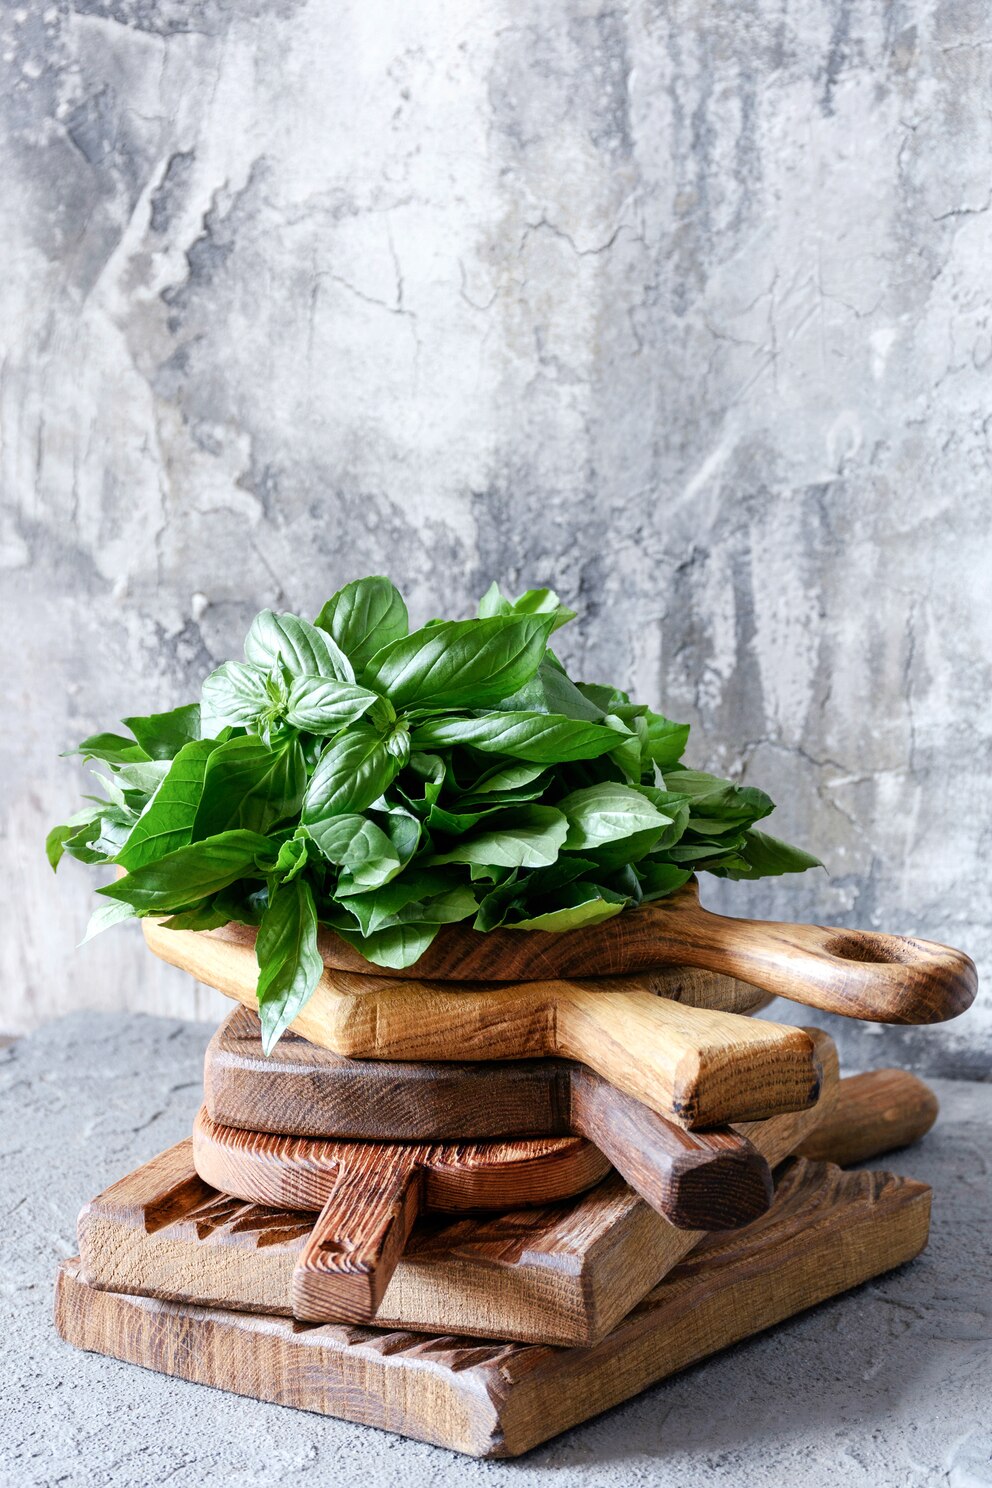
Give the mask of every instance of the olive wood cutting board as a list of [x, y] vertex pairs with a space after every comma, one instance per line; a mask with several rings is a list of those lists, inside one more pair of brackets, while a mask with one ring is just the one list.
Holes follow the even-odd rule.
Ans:
[[[351, 1058], [446, 1061], [534, 1058], [556, 1055], [581, 1061], [618, 1088], [691, 1130], [803, 1108], [816, 1101], [820, 1078], [809, 1036], [799, 1028], [712, 1009], [688, 1006], [639, 987], [634, 990], [589, 991], [589, 984], [562, 982], [457, 988], [407, 979], [401, 982], [324, 970], [315, 991], [291, 1025], [296, 1032], [320, 1046]], [[157, 955], [254, 1010], [257, 966], [252, 942], [219, 941], [212, 933], [172, 930], [146, 919], [142, 923], [149, 946]]]
[[[484, 934], [460, 924], [444, 927], [413, 969], [420, 979], [510, 982], [627, 975], [673, 967], [707, 970], [822, 1010], [872, 1021], [925, 1025], [955, 1017], [971, 1005], [978, 985], [975, 965], [965, 953], [932, 941], [852, 929], [730, 918], [702, 909], [694, 879], [661, 901], [626, 911], [599, 925], [558, 933], [495, 930]], [[339, 937], [324, 928], [317, 942], [327, 968], [368, 974], [371, 964]], [[253, 944], [255, 931], [233, 924], [209, 933], [217, 938]], [[374, 967], [374, 975], [405, 977], [409, 972]]]
[[[615, 1175], [576, 1199], [546, 1208], [467, 1218], [422, 1217], [416, 1224], [376, 1314], [376, 1325], [559, 1344], [593, 1343], [603, 1336], [699, 1240], [664, 1223]], [[212, 1189], [196, 1175], [188, 1139], [119, 1181], [84, 1207], [77, 1226], [83, 1280], [97, 1288], [280, 1315], [292, 1313], [292, 1273], [312, 1227], [313, 1216], [248, 1204]], [[877, 1071], [878, 1092], [885, 1105], [873, 1108], [866, 1093], [876, 1073], [841, 1081], [823, 1123], [843, 1150], [853, 1125], [864, 1123], [863, 1143], [876, 1158], [905, 1135], [890, 1119], [904, 1101], [911, 1109], [916, 1100], [913, 1076], [902, 1093]], [[780, 1156], [787, 1143], [802, 1156], [813, 1145], [825, 1146], [806, 1112], [804, 1131], [781, 1132], [770, 1153]]]
[[215, 1190], [261, 1205], [320, 1213], [293, 1273], [293, 1312], [303, 1321], [335, 1319], [372, 1320], [418, 1215], [424, 1210], [447, 1212], [508, 1209], [548, 1203], [579, 1193], [601, 1181], [611, 1166], [594, 1145], [577, 1137], [518, 1138], [486, 1143], [384, 1143], [332, 1141], [270, 1135], [219, 1126], [201, 1109], [193, 1126], [192, 1155], [197, 1174]]
[[[365, 1321], [374, 1316], [373, 1297], [383, 1296], [412, 1226], [414, 1207], [408, 1202], [398, 1202], [386, 1224], [378, 1250], [367, 1246], [364, 1258], [360, 1254], [363, 1236], [383, 1220], [377, 1187], [375, 1205], [369, 1204], [367, 1190], [345, 1195], [344, 1205], [331, 1194], [317, 1228], [311, 1220], [307, 1238], [294, 1259], [291, 1299], [295, 1314], [303, 1319]], [[785, 1114], [741, 1127], [741, 1132], [771, 1166], [790, 1154], [832, 1108], [838, 1089], [836, 1048], [826, 1034], [812, 1030], [824, 1077], [823, 1095], [817, 1107], [803, 1112]], [[651, 1244], [644, 1240], [645, 1221], [637, 1220], [643, 1248], [638, 1264], [624, 1269], [622, 1293], [626, 1311], [661, 1274], [685, 1255], [703, 1232], [679, 1229], [656, 1215]], [[253, 1203], [284, 1208], [288, 1202], [273, 1185], [280, 1175], [264, 1162], [261, 1172], [246, 1173], [245, 1149], [239, 1149], [239, 1172], [233, 1173], [223, 1150], [219, 1154], [222, 1167], [215, 1171], [196, 1158], [196, 1139], [192, 1156], [200, 1177], [215, 1189]], [[310, 1172], [294, 1167], [292, 1206], [312, 1209], [321, 1203], [327, 1179], [318, 1159]], [[452, 1300], [443, 1288], [435, 1293], [434, 1317], [443, 1328], [450, 1331]], [[481, 1315], [500, 1336], [509, 1336], [506, 1312], [501, 1306], [495, 1315], [482, 1308]], [[619, 1251], [607, 1251], [603, 1264], [615, 1269], [623, 1264]], [[468, 1332], [480, 1324], [462, 1313], [456, 1326]], [[423, 1313], [405, 1317], [406, 1325], [429, 1326]], [[317, 1188], [308, 1204], [300, 1195], [300, 1186], [309, 1183]], [[539, 1316], [530, 1326], [547, 1330], [547, 1316]], [[206, 1155], [218, 1159], [218, 1149], [211, 1143]], [[297, 1139], [295, 1146], [300, 1151], [307, 1145]], [[260, 1186], [241, 1182], [247, 1176]], [[600, 1320], [610, 1314], [601, 1306]]]
[[77, 1262], [62, 1262], [57, 1279], [55, 1317], [60, 1336], [76, 1346], [192, 1381], [389, 1430], [478, 1457], [513, 1457], [642, 1391], [658, 1380], [913, 1258], [927, 1243], [930, 1191], [925, 1185], [884, 1173], [847, 1174], [829, 1165], [798, 1161], [787, 1166], [771, 1209], [749, 1227], [710, 1239], [663, 1280], [613, 1331], [595, 1345], [571, 1349], [329, 1324], [306, 1327], [285, 1318], [241, 1313], [96, 1290], [81, 1280]]
[[743, 1137], [727, 1128], [697, 1134], [676, 1126], [580, 1064], [559, 1060], [454, 1063], [394, 1062], [346, 1059], [287, 1032], [269, 1057], [263, 1054], [258, 1016], [240, 1006], [231, 1013], [209, 1043], [204, 1064], [204, 1104], [211, 1119], [222, 1126], [300, 1137], [407, 1142], [571, 1134], [591, 1140], [629, 1183], [662, 1214], [683, 1228], [711, 1230], [736, 1227], [757, 1217], [769, 1204], [773, 1188], [768, 1164]]

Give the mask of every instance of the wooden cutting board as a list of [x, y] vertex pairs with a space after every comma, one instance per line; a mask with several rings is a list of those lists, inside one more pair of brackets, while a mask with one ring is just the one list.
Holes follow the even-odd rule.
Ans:
[[766, 1209], [773, 1193], [769, 1165], [743, 1137], [727, 1128], [705, 1133], [687, 1132], [615, 1088], [583, 1065], [561, 1060], [455, 1063], [393, 1062], [346, 1059], [288, 1032], [268, 1057], [263, 1054], [258, 1015], [240, 1006], [230, 1014], [207, 1047], [204, 1071], [204, 1102], [210, 1118], [219, 1125], [301, 1137], [406, 1142], [572, 1134], [589, 1139], [644, 1198], [675, 1224], [690, 1229], [724, 1229], [747, 1223]]
[[245, 1314], [96, 1290], [81, 1280], [76, 1262], [62, 1262], [57, 1279], [55, 1317], [59, 1335], [72, 1344], [180, 1378], [389, 1430], [478, 1457], [513, 1457], [640, 1392], [660, 1379], [915, 1257], [927, 1243], [930, 1191], [925, 1185], [884, 1173], [846, 1174], [831, 1166], [797, 1161], [784, 1171], [773, 1207], [750, 1227], [708, 1241], [671, 1273], [601, 1343], [575, 1350], [332, 1325], [304, 1328], [288, 1319]]
[[[614, 1177], [555, 1215], [550, 1232], [534, 1233], [545, 1221], [521, 1211], [502, 1217], [524, 1244], [507, 1243], [499, 1221], [462, 1221], [454, 1233], [441, 1226], [420, 1229], [437, 1237], [426, 1252], [414, 1233], [414, 1253], [401, 1259], [385, 1293], [399, 1326], [566, 1343], [588, 1342], [600, 1336], [699, 1241], [701, 1232], [675, 1228]], [[231, 1199], [192, 1177], [190, 1144], [185, 1144], [116, 1184], [85, 1208], [80, 1216], [79, 1237], [86, 1279], [102, 1286], [278, 1310], [293, 1305], [293, 1277], [314, 1226], [308, 1215], [303, 1233], [298, 1212], [291, 1215], [291, 1233], [285, 1233], [286, 1213], [248, 1205], [230, 1211]], [[824, 1093], [817, 1109], [786, 1114], [747, 1126], [744, 1133], [772, 1166], [793, 1151], [833, 1107], [838, 1091], [836, 1049], [826, 1035], [813, 1031], [824, 1070]], [[478, 1247], [470, 1238], [478, 1222], [488, 1227]], [[452, 1248], [444, 1252], [444, 1236], [452, 1235]], [[217, 1202], [224, 1219], [214, 1225]], [[281, 1257], [275, 1246], [286, 1242]]]
[[[465, 1061], [531, 1058], [558, 1055], [584, 1063], [615, 1086], [688, 1129], [705, 1128], [804, 1108], [815, 1102], [820, 1082], [811, 1039], [799, 1028], [712, 1009], [690, 1007], [646, 990], [591, 992], [586, 984], [559, 982], [482, 988], [385, 979], [325, 971], [313, 994], [291, 1027], [315, 1044], [348, 1057], [392, 1060]], [[209, 933], [170, 930], [146, 919], [142, 927], [153, 952], [255, 1010], [257, 965], [252, 944], [219, 940]]]
[[252, 1203], [320, 1213], [293, 1270], [293, 1315], [306, 1322], [333, 1319], [372, 1320], [419, 1213], [427, 1210], [450, 1212], [515, 1208], [552, 1202], [586, 1190], [609, 1173], [610, 1164], [592, 1144], [576, 1137], [518, 1138], [488, 1143], [377, 1143], [330, 1141], [262, 1134], [216, 1125], [202, 1108], [193, 1126], [192, 1155], [197, 1174], [215, 1189]]
[[[516, 981], [625, 975], [676, 967], [712, 972], [819, 1009], [873, 1021], [913, 1024], [939, 1022], [958, 1015], [971, 1005], [978, 985], [975, 964], [963, 952], [931, 941], [849, 929], [721, 917], [701, 908], [694, 879], [665, 899], [619, 915], [602, 924], [559, 934], [497, 930], [482, 935], [463, 924], [444, 927], [413, 969], [420, 979], [464, 981]], [[327, 968], [366, 974], [370, 964], [330, 930], [321, 930], [318, 945]], [[210, 934], [242, 944], [253, 944], [255, 931], [233, 924]], [[375, 975], [405, 977], [408, 972], [374, 968]]]
[[[563, 1344], [591, 1343], [606, 1334], [697, 1236], [671, 1229], [615, 1174], [577, 1198], [551, 1206], [467, 1217], [428, 1215], [419, 1219], [388, 1283], [376, 1315], [376, 1325]], [[292, 1315], [294, 1271], [314, 1225], [314, 1215], [252, 1205], [218, 1192], [197, 1177], [188, 1140], [157, 1157], [89, 1203], [81, 1213], [78, 1228], [82, 1279], [99, 1288], [253, 1312]]]

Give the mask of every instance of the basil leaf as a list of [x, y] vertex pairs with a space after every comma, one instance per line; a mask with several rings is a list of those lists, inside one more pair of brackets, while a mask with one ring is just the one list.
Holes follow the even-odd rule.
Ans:
[[266, 673], [260, 667], [247, 663], [232, 661], [222, 665], [207, 677], [203, 684], [201, 695], [202, 714], [206, 730], [211, 736], [224, 726], [247, 727], [264, 714], [271, 705]]
[[229, 739], [210, 755], [206, 766], [202, 792], [192, 827], [192, 839], [196, 841], [239, 828], [259, 833], [299, 813], [306, 783], [306, 765], [298, 740], [293, 739], [273, 749], [256, 737]]
[[336, 897], [359, 895], [387, 884], [399, 874], [411, 857], [419, 836], [419, 824], [413, 823], [415, 834], [411, 836], [409, 827], [397, 825], [394, 832], [400, 843], [395, 843], [388, 832], [371, 820], [358, 815], [349, 814], [329, 818], [306, 829], [321, 852], [342, 870], [335, 889]]
[[457, 745], [468, 746], [490, 753], [507, 755], [533, 763], [548, 764], [595, 758], [615, 749], [618, 737], [613, 730], [596, 723], [583, 722], [545, 713], [520, 711], [493, 713], [471, 718], [431, 717], [416, 725], [413, 734], [413, 749], [451, 748]]
[[714, 821], [723, 823], [726, 828], [750, 824], [773, 811], [773, 802], [764, 792], [753, 787], [743, 787], [706, 773], [680, 768], [666, 772], [665, 782], [669, 789], [688, 797], [690, 801], [690, 826], [695, 819], [712, 831]]
[[279, 886], [271, 896], [260, 922], [256, 942], [256, 955], [259, 967], [257, 997], [262, 1028], [263, 1053], [269, 1054], [282, 1034], [310, 998], [324, 970], [322, 959], [317, 948], [317, 919], [311, 888], [304, 877]]
[[91, 915], [83, 938], [79, 943], [80, 947], [108, 928], [135, 917], [135, 909], [129, 904], [117, 901], [99, 906]]
[[676, 723], [648, 709], [644, 719], [647, 737], [646, 751], [653, 763], [663, 772], [669, 769], [680, 760], [686, 746], [690, 731], [689, 725]]
[[641, 882], [643, 902], [650, 902], [664, 897], [673, 892], [692, 877], [691, 871], [670, 863], [653, 861], [649, 859], [637, 865], [635, 870]]
[[503, 883], [488, 892], [482, 900], [474, 924], [474, 929], [485, 932], [498, 927], [519, 910], [533, 901], [542, 902], [596, 866], [593, 862], [575, 855], [561, 856], [552, 866], [520, 874], [514, 873]]
[[383, 648], [373, 656], [363, 672], [363, 682], [388, 696], [395, 707], [432, 710], [481, 706], [509, 695], [533, 677], [544, 653], [551, 622], [548, 616], [507, 617], [449, 622], [429, 626]]
[[415, 964], [434, 940], [440, 928], [440, 924], [406, 924], [399, 926], [387, 928], [365, 937], [360, 932], [336, 928], [336, 932], [373, 964], [396, 969], [404, 969]]
[[367, 819], [358, 813], [345, 813], [316, 822], [306, 827], [306, 832], [330, 863], [339, 866], [345, 862], [353, 842], [367, 824]]
[[[624, 718], [623, 709], [631, 703], [628, 693], [610, 686], [580, 682], [575, 685], [578, 691], [604, 713], [614, 713]], [[634, 712], [647, 711], [640, 708], [634, 708]]]
[[670, 824], [671, 818], [657, 810], [641, 792], [629, 786], [608, 782], [576, 790], [557, 803], [559, 810], [565, 814], [569, 827], [566, 846], [570, 851], [595, 848], [647, 829], [661, 829]]
[[190, 907], [175, 914], [161, 922], [164, 928], [202, 931], [219, 928], [229, 922], [231, 917], [222, 903], [223, 895], [219, 894], [205, 897]]
[[333, 815], [362, 812], [385, 791], [400, 769], [400, 762], [390, 754], [378, 733], [366, 724], [360, 723], [338, 735], [321, 754], [307, 788], [302, 807], [302, 821], [311, 825]]
[[361, 718], [378, 700], [376, 693], [354, 685], [323, 678], [304, 676], [296, 679], [290, 686], [284, 720], [293, 727], [324, 736], [332, 735]]
[[589, 722], [602, 721], [603, 712], [582, 694], [549, 651], [543, 659], [535, 677], [512, 695], [501, 700], [498, 705], [501, 711], [531, 710]]
[[47, 834], [45, 848], [47, 858], [52, 868], [56, 870], [66, 850], [66, 845], [84, 829], [92, 827], [98, 820], [103, 809], [98, 805], [83, 810], [70, 817], [67, 823], [56, 826]]
[[114, 773], [115, 784], [124, 794], [126, 804], [136, 810], [141, 809], [147, 804], [148, 800], [159, 788], [169, 771], [171, 762], [167, 759], [158, 759], [131, 763], [117, 768]]
[[[381, 930], [402, 925], [438, 925], [458, 922], [474, 915], [478, 906], [474, 891], [467, 884], [460, 884], [442, 892], [422, 899], [412, 901], [387, 913], [383, 905], [378, 904], [367, 929], [363, 924], [363, 934], [376, 934]], [[358, 917], [361, 923], [362, 916], [360, 911]]]
[[92, 865], [113, 861], [133, 826], [135, 816], [127, 810], [104, 802], [99, 805], [89, 821], [79, 825], [65, 834], [63, 829], [55, 829], [59, 836], [56, 842], [54, 833], [49, 835], [47, 847], [50, 861], [55, 867], [63, 852], [80, 862]]
[[[419, 912], [412, 912], [411, 907], [426, 901], [436, 901], [459, 888], [457, 870], [442, 868], [424, 868], [413, 866], [375, 892], [357, 894], [349, 897], [346, 906], [366, 935], [399, 923], [408, 922], [424, 922], [428, 917]], [[476, 905], [473, 893], [473, 903], [466, 913], [474, 913]]]
[[580, 884], [569, 885], [560, 892], [560, 906], [523, 919], [504, 922], [504, 929], [525, 931], [529, 930], [557, 933], [601, 923], [620, 913], [630, 901], [624, 896], [616, 894], [598, 885]]
[[184, 745], [200, 738], [200, 704], [193, 703], [165, 712], [150, 715], [124, 718], [122, 722], [129, 728], [147, 755], [153, 759], [173, 759]]
[[117, 858], [122, 867], [131, 870], [186, 845], [192, 840], [193, 826], [202, 793], [206, 768], [211, 755], [223, 746], [212, 740], [199, 740], [182, 746], [156, 794], [132, 828]]
[[75, 750], [67, 751], [68, 755], [80, 755], [87, 759], [97, 759], [110, 764], [124, 764], [147, 760], [149, 757], [146, 751], [135, 741], [110, 733], [103, 733], [91, 736], [82, 742]]
[[261, 876], [260, 863], [271, 862], [274, 856], [268, 839], [252, 831], [236, 830], [225, 832], [204, 841], [194, 842], [135, 870], [122, 878], [97, 890], [108, 898], [125, 901], [141, 913], [185, 909], [194, 902], [246, 876]]
[[636, 863], [656, 850], [668, 829], [664, 826], [655, 826], [630, 833], [599, 846], [588, 845], [583, 849], [595, 863], [596, 867], [606, 873]]
[[283, 842], [279, 848], [275, 865], [270, 875], [271, 879], [278, 883], [290, 882], [298, 876], [308, 864], [312, 850], [309, 837], [304, 828], [298, 828], [294, 836]]
[[540, 764], [525, 763], [519, 764], [498, 765], [476, 781], [467, 794], [472, 797], [499, 795], [516, 792], [533, 787], [537, 796], [542, 792], [545, 773], [544, 766]]
[[575, 612], [562, 605], [556, 593], [548, 588], [528, 590], [513, 602], [503, 596], [498, 583], [494, 581], [479, 603], [477, 612], [480, 618], [485, 618], [516, 613], [521, 614], [550, 614], [553, 620], [552, 630], [558, 629], [576, 616]]
[[500, 867], [541, 867], [554, 863], [569, 831], [567, 819], [556, 808], [540, 806], [526, 806], [499, 814], [485, 831], [466, 838], [448, 851], [432, 855], [427, 861], [431, 864], [461, 863]]
[[105, 797], [50, 832], [45, 849], [54, 868], [65, 853], [87, 863], [119, 862], [129, 876], [104, 891], [109, 900], [96, 924], [128, 914], [171, 914], [171, 926], [200, 930], [231, 920], [268, 928], [261, 986], [271, 1005], [267, 1026], [273, 1039], [311, 985], [313, 921], [338, 931], [373, 962], [401, 968], [415, 963], [441, 924], [471, 918], [480, 932], [502, 924], [554, 933], [590, 924], [644, 900], [661, 899], [702, 869], [726, 878], [750, 878], [810, 868], [817, 859], [754, 829], [773, 807], [765, 793], [681, 765], [688, 730], [614, 687], [573, 682], [547, 639], [571, 615], [551, 589], [531, 589], [513, 599], [493, 584], [473, 621], [435, 620], [410, 635], [405, 602], [387, 577], [374, 576], [345, 585], [323, 607], [316, 627], [297, 615], [263, 611], [248, 630], [243, 661], [223, 663], [204, 682], [201, 703], [126, 720], [135, 737], [95, 734], [80, 747], [86, 757], [105, 761]]
[[620, 767], [629, 783], [639, 784], [644, 766], [643, 740], [636, 729], [636, 724], [643, 721], [633, 720], [634, 727], [630, 727], [616, 716], [607, 714], [604, 721], [614, 735], [615, 741], [614, 747], [610, 752], [611, 757]]
[[355, 681], [354, 668], [333, 638], [296, 615], [290, 614], [277, 615], [268, 609], [256, 616], [249, 631], [244, 647], [246, 660], [268, 672], [275, 668], [282, 668], [291, 676], [309, 675], [328, 678], [351, 683]]
[[734, 879], [755, 879], [766, 876], [776, 876], [823, 866], [819, 859], [809, 853], [755, 829], [750, 829], [744, 833], [744, 844], [739, 853], [739, 863], [729, 866], [711, 869], [716, 875]]
[[316, 620], [317, 627], [331, 635], [339, 647], [345, 652], [356, 669], [360, 670], [378, 650], [408, 634], [409, 625], [406, 605], [400, 593], [387, 577], [373, 576], [346, 585], [325, 604]]

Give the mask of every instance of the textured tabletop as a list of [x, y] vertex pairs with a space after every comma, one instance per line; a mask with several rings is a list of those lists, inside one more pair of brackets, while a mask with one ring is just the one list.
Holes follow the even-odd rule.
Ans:
[[188, 1488], [360, 1482], [366, 1488], [507, 1481], [520, 1485], [699, 1485], [913, 1488], [992, 1486], [992, 1432], [987, 1399], [992, 1371], [992, 1199], [988, 1155], [992, 1148], [992, 1085], [936, 1080], [943, 1113], [922, 1145], [888, 1164], [935, 1187], [931, 1247], [918, 1261], [672, 1379], [511, 1464], [478, 1462], [381, 1432], [208, 1390], [70, 1349], [56, 1337], [51, 1320], [51, 1290], [57, 1259], [73, 1254], [75, 1214], [85, 1199], [187, 1133], [200, 1098], [202, 1058], [210, 1027], [134, 1015], [77, 1014], [49, 1025], [0, 1052], [0, 1186], [6, 1218], [0, 1236], [5, 1322], [0, 1484]]

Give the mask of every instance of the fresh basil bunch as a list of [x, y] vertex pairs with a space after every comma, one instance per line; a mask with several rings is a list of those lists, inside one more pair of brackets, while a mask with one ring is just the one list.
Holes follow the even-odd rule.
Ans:
[[819, 860], [754, 828], [774, 807], [765, 793], [686, 768], [680, 762], [689, 731], [611, 687], [572, 682], [548, 644], [552, 633], [574, 616], [549, 589], [532, 590], [510, 602], [494, 583], [471, 620], [436, 620], [410, 634], [404, 598], [386, 577], [369, 577], [345, 586], [322, 608], [314, 626], [296, 615], [262, 611], [249, 629], [242, 661], [227, 662], [206, 678], [199, 703], [124, 722], [132, 737], [99, 733], [74, 751], [105, 765], [104, 794], [48, 836], [47, 853], [54, 868], [65, 852], [84, 862], [116, 865], [127, 873], [98, 891], [109, 901], [93, 915], [88, 935], [131, 916], [165, 916], [168, 927], [206, 930], [233, 920], [257, 926], [258, 1000], [268, 1050], [306, 1002], [322, 970], [316, 927], [328, 925], [374, 964], [398, 968], [413, 966], [444, 924], [470, 920], [475, 929], [563, 931], [596, 924], [632, 906], [668, 895], [700, 868], [730, 878], [754, 878], [814, 867]]

